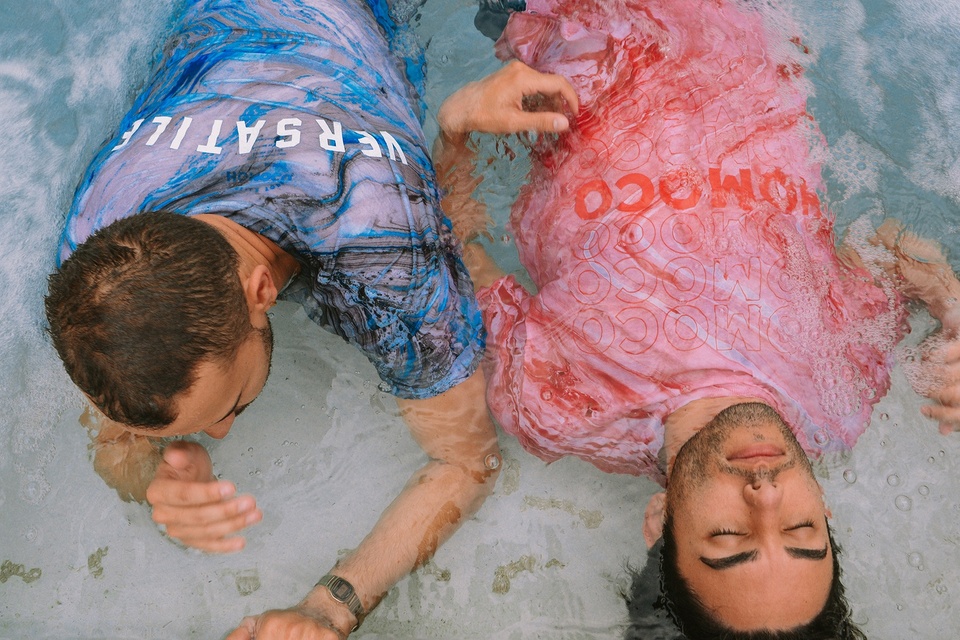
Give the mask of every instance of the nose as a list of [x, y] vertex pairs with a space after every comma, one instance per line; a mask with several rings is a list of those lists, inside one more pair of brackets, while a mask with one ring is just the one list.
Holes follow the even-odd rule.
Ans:
[[231, 414], [220, 422], [208, 428], [203, 430], [207, 435], [215, 439], [223, 439], [227, 434], [232, 426], [235, 418], [235, 414]]
[[771, 510], [779, 507], [782, 497], [782, 488], [770, 478], [769, 474], [758, 473], [744, 486], [744, 498], [748, 505], [754, 508], [764, 510]]

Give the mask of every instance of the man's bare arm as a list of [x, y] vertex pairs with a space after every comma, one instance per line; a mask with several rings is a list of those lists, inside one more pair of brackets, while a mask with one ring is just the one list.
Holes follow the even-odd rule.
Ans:
[[479, 243], [472, 243], [487, 233], [490, 221], [484, 205], [472, 196], [483, 179], [476, 174], [476, 152], [469, 138], [471, 133], [509, 134], [522, 132], [561, 133], [570, 129], [570, 120], [567, 114], [574, 115], [579, 112], [579, 103], [572, 85], [561, 76], [540, 73], [515, 60], [480, 81], [469, 83], [447, 98], [438, 112], [440, 132], [433, 149], [433, 158], [442, 195], [443, 209], [452, 222], [455, 233], [464, 244], [464, 262], [470, 272], [476, 290], [488, 286], [503, 274]]
[[[384, 512], [373, 529], [355, 550], [331, 569], [330, 573], [345, 579], [353, 586], [366, 613], [372, 610], [397, 581], [427, 561], [441, 544], [467, 519], [472, 516], [492, 491], [499, 473], [500, 456], [495, 429], [488, 414], [484, 396], [486, 382], [480, 370], [467, 380], [439, 396], [423, 400], [398, 400], [402, 414], [416, 440], [432, 460], [413, 475], [398, 496]], [[315, 587], [300, 603], [291, 609], [270, 611], [248, 618], [229, 636], [228, 640], [287, 638], [293, 633], [303, 633], [295, 637], [323, 639], [345, 638], [358, 622], [346, 606], [335, 601], [326, 587]]]

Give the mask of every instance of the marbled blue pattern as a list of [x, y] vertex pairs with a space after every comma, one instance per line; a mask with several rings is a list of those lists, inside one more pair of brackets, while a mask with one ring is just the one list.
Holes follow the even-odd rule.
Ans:
[[483, 329], [457, 241], [440, 209], [434, 173], [419, 119], [419, 99], [405, 74], [423, 67], [416, 61], [393, 57], [386, 36], [399, 34], [380, 0], [208, 0], [190, 3], [166, 47], [156, 71], [115, 134], [96, 157], [81, 182], [67, 220], [59, 256], [62, 261], [91, 234], [114, 221], [144, 211], [166, 210], [186, 215], [219, 214], [271, 239], [300, 260], [301, 274], [284, 295], [301, 301], [311, 317], [364, 351], [392, 393], [407, 398], [433, 397], [472, 374], [483, 352]]

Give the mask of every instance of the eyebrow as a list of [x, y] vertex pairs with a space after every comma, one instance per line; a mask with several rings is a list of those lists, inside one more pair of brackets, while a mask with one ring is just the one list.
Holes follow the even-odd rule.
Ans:
[[[715, 570], [724, 570], [749, 562], [755, 561], [759, 556], [759, 551], [757, 549], [719, 558], [714, 558], [700, 557], [700, 561], [707, 566]], [[819, 561], [826, 558], [829, 549], [827, 545], [822, 549], [810, 549], [791, 547], [785, 547], [786, 552], [793, 558], [815, 561]]]

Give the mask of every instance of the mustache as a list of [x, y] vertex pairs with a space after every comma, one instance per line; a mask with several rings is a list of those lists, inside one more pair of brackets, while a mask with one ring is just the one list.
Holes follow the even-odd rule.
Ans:
[[725, 462], [718, 465], [722, 472], [749, 480], [752, 484], [763, 480], [773, 482], [777, 477], [781, 473], [796, 466], [798, 461], [792, 457], [791, 458], [773, 467], [763, 466], [751, 469], [745, 469], [737, 467]]

